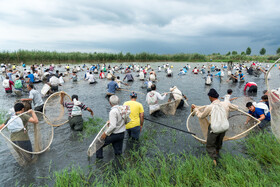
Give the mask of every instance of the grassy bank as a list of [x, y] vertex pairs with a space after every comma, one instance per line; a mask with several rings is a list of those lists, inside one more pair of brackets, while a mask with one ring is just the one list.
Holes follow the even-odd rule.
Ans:
[[116, 159], [109, 163], [97, 162], [96, 165], [102, 165], [88, 173], [84, 173], [81, 169], [73, 167], [54, 173], [53, 178], [55, 185], [60, 187], [65, 186], [280, 186], [280, 147], [274, 136], [268, 133], [260, 133], [258, 134], [251, 134], [244, 142], [244, 146], [246, 147], [245, 154], [249, 154], [247, 158], [240, 155], [234, 156], [228, 153], [221, 155], [219, 166], [215, 168], [210, 158], [206, 154], [199, 157], [192, 156], [192, 153], [170, 154], [163, 155], [159, 150], [152, 154], [150, 150], [157, 150], [155, 145], [151, 145], [151, 143], [142, 144], [138, 150], [132, 150], [121, 159]]
[[96, 63], [119, 62], [182, 62], [207, 62], [211, 61], [216, 62], [225, 62], [232, 61], [236, 62], [249, 61], [272, 62], [280, 57], [276, 55], [266, 55], [260, 56], [256, 55], [252, 56], [242, 55], [222, 55], [218, 53], [210, 55], [205, 55], [196, 53], [192, 54], [178, 53], [180, 54], [158, 54], [144, 53], [146, 52], [136, 54], [126, 53], [127, 54], [119, 53], [95, 53], [67, 52], [45, 51], [34, 51], [21, 50], [13, 52], [4, 51], [0, 52], [0, 61], [6, 63], [11, 63], [20, 64], [21, 61], [27, 64], [42, 63], [53, 63], [57, 64], [62, 63]]

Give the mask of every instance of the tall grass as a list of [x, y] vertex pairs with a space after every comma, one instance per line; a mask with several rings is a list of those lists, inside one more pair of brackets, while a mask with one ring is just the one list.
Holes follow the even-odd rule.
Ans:
[[127, 54], [119, 53], [95, 53], [68, 52], [44, 51], [40, 51], [32, 50], [34, 51], [23, 50], [13, 51], [15, 52], [4, 51], [0, 52], [0, 62], [20, 64], [22, 62], [27, 64], [42, 63], [94, 63], [117, 62], [153, 62], [162, 61], [187, 62], [201, 62], [212, 61], [216, 62], [239, 61], [249, 61], [251, 60], [264, 62], [265, 61], [273, 61], [279, 58], [279, 56], [275, 55], [252, 56], [240, 55], [231, 55], [227, 56], [218, 54], [206, 55], [196, 53], [192, 54], [178, 53], [180, 54], [164, 54], [144, 53], [146, 52], [136, 54], [126, 53]]
[[104, 166], [103, 174], [94, 170], [86, 174], [81, 169], [71, 168], [55, 173], [54, 179], [57, 186], [280, 186], [280, 147], [274, 136], [268, 133], [250, 135], [245, 141], [246, 152], [251, 157], [245, 158], [241, 155], [234, 156], [228, 153], [222, 155], [218, 166], [214, 167], [211, 159], [205, 155], [198, 157], [193, 156], [191, 153], [182, 153], [178, 155], [172, 154], [164, 154], [158, 151], [152, 156], [150, 154], [150, 149], [146, 147], [150, 143], [145, 143], [137, 150], [132, 150], [121, 159], [118, 159], [119, 165], [111, 163]]

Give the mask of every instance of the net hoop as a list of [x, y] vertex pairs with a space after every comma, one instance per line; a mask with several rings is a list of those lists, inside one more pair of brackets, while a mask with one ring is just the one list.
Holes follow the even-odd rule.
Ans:
[[88, 149], [87, 154], [89, 157], [92, 157], [95, 152], [92, 150], [92, 148], [97, 139], [98, 139], [103, 131], [107, 126], [109, 123], [108, 122], [104, 125], [103, 126], [98, 133], [90, 145]]
[[[29, 154], [38, 155], [43, 153], [49, 149], [51, 144], [52, 144], [53, 139], [54, 135], [54, 129], [55, 128], [51, 127], [51, 137], [49, 142], [47, 146], [42, 150], [38, 152], [31, 152], [21, 148], [21, 147], [12, 142], [7, 136], [2, 133], [2, 131], [11, 123], [7, 123], [0, 131], [0, 133], [2, 136], [3, 137], [12, 145], [22, 151]], [[45, 116], [42, 112], [36, 111], [34, 112], [37, 113], [38, 113], [44, 116]], [[21, 114], [17, 117], [19, 117], [24, 114], [26, 114], [29, 112], [25, 112]], [[34, 124], [35, 127], [38, 124]], [[44, 118], [45, 120], [45, 117]]]
[[[58, 127], [63, 125], [67, 123], [68, 123], [69, 120], [67, 120], [64, 122], [57, 125], [52, 124], [45, 114], [45, 110], [47, 102], [53, 97], [54, 97], [61, 94], [62, 93], [66, 94], [64, 95], [66, 96], [71, 100], [72, 100], [70, 96], [66, 93], [62, 91], [54, 93], [48, 97], [44, 104], [43, 109], [43, 114], [44, 114], [43, 116], [47, 124], [48, 124], [54, 127]], [[64, 107], [62, 106], [60, 107], [63, 107], [63, 111], [64, 111]]]
[[273, 68], [280, 60], [280, 58], [274, 62], [272, 66], [271, 66], [266, 74], [265, 78], [265, 82], [268, 89], [269, 91], [270, 89], [268, 82], [268, 75]]
[[[241, 133], [238, 134], [232, 137], [224, 138], [223, 141], [226, 141], [233, 140], [247, 133], [253, 129], [254, 128], [262, 122], [249, 114], [239, 109], [236, 111], [238, 111], [247, 116], [248, 116], [257, 121], [257, 123], [256, 123], [251, 127]], [[195, 115], [194, 111], [192, 111], [188, 117], [187, 120], [186, 124], [187, 130], [191, 132], [191, 129], [189, 127], [189, 121], [191, 117]], [[196, 135], [192, 135], [193, 137], [199, 141], [204, 144], [206, 144], [206, 140], [198, 137]], [[207, 106], [201, 106], [199, 107], [197, 106], [198, 109], [202, 109], [206, 107]]]

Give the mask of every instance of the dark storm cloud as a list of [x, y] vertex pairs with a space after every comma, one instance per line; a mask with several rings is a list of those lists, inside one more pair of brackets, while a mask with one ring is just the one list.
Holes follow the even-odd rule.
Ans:
[[135, 53], [145, 51], [145, 52], [166, 54], [171, 53], [190, 53], [197, 52], [207, 54], [214, 52], [225, 53], [232, 50], [243, 51], [250, 45], [254, 54], [258, 54], [260, 48], [265, 47], [268, 53], [274, 54], [276, 49], [280, 46], [279, 25], [278, 4], [277, 0], [270, 0], [264, 1], [260, 0], [254, 1], [249, 0], [225, 1], [215, 0], [211, 1], [205, 0], [196, 1], [170, 0], [144, 0], [140, 1], [122, 0], [98, 0], [94, 1], [86, 0], [77, 1], [71, 0], [66, 1], [44, 0], [40, 1], [30, 0], [17, 1], [13, 0], [2, 0], [0, 8], [0, 49], [15, 50], [20, 48], [27, 49], [70, 51], [80, 51], [129, 52]]

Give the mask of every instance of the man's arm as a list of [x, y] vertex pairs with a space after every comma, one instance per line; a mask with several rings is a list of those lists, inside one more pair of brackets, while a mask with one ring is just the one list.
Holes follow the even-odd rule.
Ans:
[[231, 103], [229, 103], [228, 102], [230, 111], [234, 111], [238, 110], [238, 106]]
[[0, 131], [5, 125], [4, 122], [0, 127]]
[[140, 118], [140, 131], [141, 131], [143, 126], [144, 120], [144, 112], [139, 114]]
[[94, 114], [92, 110], [91, 110], [88, 106], [86, 110], [90, 112], [92, 117]]
[[30, 98], [22, 98], [21, 101], [32, 101], [32, 99]]
[[244, 88], [244, 90], [245, 92], [248, 86], [248, 83], [247, 83]]
[[34, 109], [33, 111], [32, 109], [27, 112], [29, 113], [33, 116], [29, 118], [28, 122], [30, 122], [36, 124], [38, 123], [38, 119], [36, 113], [35, 114]]
[[[195, 113], [197, 116], [197, 117], [202, 119], [208, 117], [211, 112], [212, 107], [210, 105], [206, 106], [206, 107], [203, 112], [200, 112], [196, 106], [194, 104], [192, 107], [193, 108]], [[194, 106], [194, 109], [193, 107]]]
[[263, 114], [259, 116], [261, 117], [257, 120], [259, 120], [261, 121], [265, 119], [265, 115]]
[[117, 122], [117, 118], [116, 113], [115, 113], [111, 111], [109, 114], [109, 118], [110, 124], [108, 129], [103, 133], [101, 138], [104, 139], [112, 133], [112, 132], [116, 127]]

